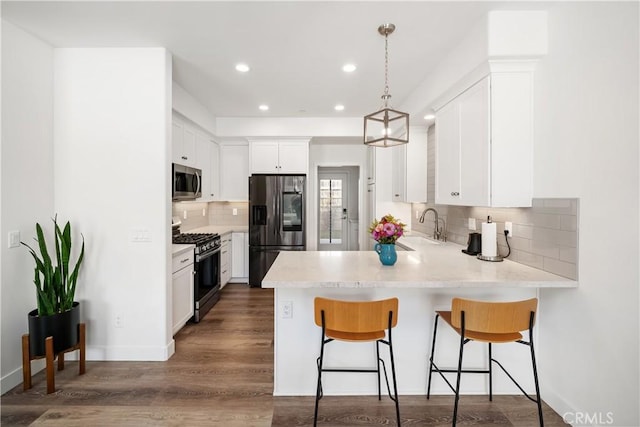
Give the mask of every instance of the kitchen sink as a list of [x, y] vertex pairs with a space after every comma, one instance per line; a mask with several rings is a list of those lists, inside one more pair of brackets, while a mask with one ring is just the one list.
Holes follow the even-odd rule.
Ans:
[[414, 235], [405, 235], [396, 241], [396, 245], [398, 245], [406, 249], [411, 250], [417, 250], [421, 247], [433, 245], [440, 245], [442, 242], [430, 239], [422, 236]]

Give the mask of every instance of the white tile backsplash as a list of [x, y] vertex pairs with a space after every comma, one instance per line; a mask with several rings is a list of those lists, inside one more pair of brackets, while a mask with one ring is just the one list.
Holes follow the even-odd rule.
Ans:
[[[499, 252], [504, 255], [508, 250], [504, 238], [504, 221], [513, 222], [513, 235], [509, 240], [511, 251], [510, 260], [572, 279], [577, 279], [578, 251], [578, 199], [534, 199], [531, 208], [496, 208], [448, 206], [429, 204], [412, 204], [412, 210], [423, 210], [432, 206], [446, 222], [448, 240], [466, 246], [470, 231], [468, 227], [468, 218], [476, 218], [477, 232], [481, 231], [481, 223], [489, 216], [497, 223]], [[411, 228], [429, 235], [433, 235], [433, 221], [431, 213], [422, 225], [413, 218]]]
[[[211, 225], [231, 225], [248, 226], [248, 202], [175, 202], [172, 207], [172, 215], [178, 217], [182, 223], [181, 228], [181, 232], [187, 232], [196, 228]], [[236, 215], [232, 214], [236, 208]], [[184, 218], [186, 212], [186, 219]]]

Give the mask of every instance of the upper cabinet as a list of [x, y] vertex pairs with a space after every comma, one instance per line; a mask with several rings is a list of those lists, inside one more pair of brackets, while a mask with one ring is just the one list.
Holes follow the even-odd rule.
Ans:
[[178, 120], [174, 117], [172, 124], [172, 162], [188, 166], [195, 166], [196, 162], [196, 140], [195, 131], [183, 122]]
[[200, 133], [196, 133], [196, 158], [195, 167], [201, 169], [202, 173], [202, 195], [197, 201], [206, 202], [220, 200], [220, 193], [219, 155], [219, 146], [212, 138]]
[[533, 111], [532, 96], [533, 75], [531, 69], [519, 70], [510, 69], [504, 71], [492, 72], [451, 100], [436, 112], [436, 149], [435, 204], [474, 206], [515, 207], [530, 207], [532, 197], [532, 115]]
[[195, 167], [202, 171], [201, 182], [201, 188], [202, 196], [196, 200], [201, 201], [208, 201], [212, 199], [210, 186], [211, 182], [210, 178], [211, 172], [211, 154], [210, 156], [211, 149], [209, 140], [201, 134], [196, 134], [196, 152]]
[[221, 195], [220, 200], [229, 201], [248, 201], [248, 196], [249, 158], [249, 146], [246, 144], [231, 144], [223, 143], [220, 147], [220, 191]]
[[376, 148], [372, 146], [367, 146], [367, 169], [366, 176], [367, 174], [366, 181], [367, 185], [371, 184], [375, 184], [376, 180]]
[[220, 149], [219, 144], [212, 140], [210, 142], [210, 156], [211, 172], [209, 178], [210, 201], [214, 201], [221, 200], [220, 183]]
[[257, 174], [308, 174], [308, 139], [302, 139], [300, 140], [263, 140], [250, 142], [250, 172]]
[[392, 162], [392, 199], [394, 202], [421, 203], [427, 202], [427, 127], [411, 126], [409, 133], [409, 144], [392, 147], [384, 150], [391, 150]]
[[202, 174], [201, 189], [203, 195], [197, 201], [206, 202], [220, 200], [220, 184], [219, 147], [210, 134], [197, 125], [181, 116], [174, 113], [172, 123], [172, 139], [173, 163], [194, 167], [201, 170]]

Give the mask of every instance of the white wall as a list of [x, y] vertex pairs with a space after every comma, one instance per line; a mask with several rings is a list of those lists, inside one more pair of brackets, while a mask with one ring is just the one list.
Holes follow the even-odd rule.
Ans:
[[[36, 307], [35, 287], [32, 282], [34, 265], [31, 257], [23, 247], [8, 249], [4, 240], [10, 231], [20, 231], [22, 241], [29, 242], [35, 234], [35, 223], [40, 222], [46, 230], [50, 230], [51, 219], [54, 215], [53, 148], [53, 48], [3, 20], [2, 25], [2, 133], [1, 156], [1, 229], [2, 242], [0, 254], [2, 267], [1, 286], [1, 393], [22, 382], [21, 335], [27, 332], [27, 313]], [[39, 369], [34, 361], [33, 370]]]
[[[579, 288], [575, 290], [545, 290], [541, 293], [540, 368], [543, 398], [562, 414], [566, 411], [601, 414], [604, 420], [610, 412], [615, 426], [640, 425], [638, 410], [639, 395], [638, 240], [638, 157], [639, 31], [637, 2], [615, 3], [570, 2], [556, 5], [549, 10], [549, 53], [536, 68], [535, 97], [535, 126], [534, 197], [580, 197], [579, 240]], [[567, 421], [575, 420], [578, 414], [568, 413]]]
[[[639, 274], [638, 270], [639, 98], [639, 6], [637, 2], [565, 2], [548, 4], [548, 54], [540, 59], [535, 70], [534, 198], [580, 198], [579, 239], [579, 288], [568, 290], [544, 290], [540, 292], [539, 341], [537, 348], [542, 398], [574, 425], [609, 424], [620, 426], [640, 426], [639, 402]], [[461, 76], [482, 65], [466, 61], [444, 60], [441, 68], [433, 72], [434, 82], [422, 85], [415, 97], [423, 96], [425, 104], [447, 90], [442, 75]], [[488, 52], [481, 38], [474, 46], [466, 40], [449, 57], [480, 58]], [[409, 101], [405, 104], [414, 109], [420, 106]]]
[[188, 118], [208, 132], [215, 135], [216, 133], [216, 121], [212, 114], [190, 94], [184, 89], [176, 83], [172, 81], [172, 105], [173, 109]]
[[[61, 217], [70, 219], [86, 238], [86, 255], [77, 296], [82, 304], [82, 316], [87, 325], [87, 358], [98, 360], [165, 360], [174, 352], [169, 318], [171, 294], [170, 277], [170, 190], [171, 58], [164, 48], [55, 49], [55, 137], [55, 208]], [[148, 231], [150, 242], [132, 243], [131, 234], [135, 229]], [[123, 327], [116, 328], [115, 316], [122, 318]]]

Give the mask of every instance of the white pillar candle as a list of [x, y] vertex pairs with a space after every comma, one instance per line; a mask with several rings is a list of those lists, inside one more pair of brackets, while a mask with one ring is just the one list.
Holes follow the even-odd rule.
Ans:
[[482, 255], [485, 256], [493, 257], [497, 256], [497, 234], [496, 223], [490, 222], [482, 222]]

